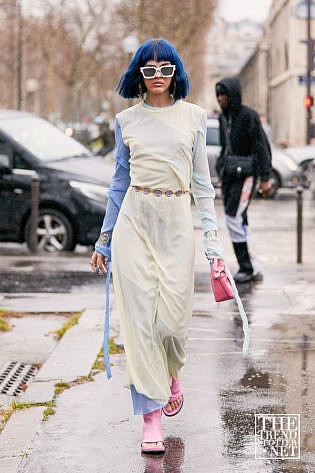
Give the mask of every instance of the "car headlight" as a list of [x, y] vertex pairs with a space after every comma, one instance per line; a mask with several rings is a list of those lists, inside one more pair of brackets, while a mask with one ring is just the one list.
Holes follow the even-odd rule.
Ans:
[[297, 163], [294, 160], [294, 159], [287, 155], [283, 153], [283, 154], [282, 158], [284, 163], [287, 165], [290, 170], [290, 171], [295, 172], [297, 171], [298, 167]]
[[99, 185], [95, 184], [71, 180], [70, 183], [71, 187], [72, 187], [78, 190], [88, 198], [92, 200], [94, 200], [98, 202], [104, 203], [106, 199], [108, 196], [108, 190], [109, 189], [104, 186]]

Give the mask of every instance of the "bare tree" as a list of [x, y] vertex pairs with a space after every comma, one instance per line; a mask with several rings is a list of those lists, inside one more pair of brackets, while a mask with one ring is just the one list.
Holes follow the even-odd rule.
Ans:
[[[106, 72], [113, 61], [108, 59], [108, 52], [113, 50], [110, 32], [111, 24], [110, 13], [107, 0], [82, 0], [78, 2], [74, 0], [41, 0], [32, 4], [36, 11], [25, 8], [23, 12], [23, 57], [20, 61], [23, 67], [23, 108], [49, 115], [58, 115], [66, 121], [79, 119], [82, 115], [89, 114], [93, 107], [96, 112], [102, 99], [106, 98], [106, 89], [114, 87], [108, 80], [111, 76]], [[13, 108], [17, 107], [17, 43], [18, 39], [16, 5], [16, 0], [0, 0], [0, 45], [2, 52], [0, 67], [0, 106]], [[31, 86], [38, 84], [36, 91]]]
[[45, 36], [41, 46], [43, 55], [59, 82], [63, 85], [64, 93], [59, 104], [64, 119], [78, 119], [81, 114], [80, 107], [85, 95], [89, 95], [89, 89], [96, 73], [95, 57], [99, 48], [98, 42], [107, 20], [106, 16], [107, 0], [84, 0], [79, 3], [72, 0], [45, 0], [45, 15], [41, 26], [51, 34]]
[[124, 37], [131, 33], [137, 35], [140, 42], [152, 37], [164, 37], [173, 43], [181, 55], [189, 73], [192, 85], [190, 99], [196, 100], [203, 84], [204, 76], [205, 39], [210, 25], [216, 0], [179, 0], [152, 2], [145, 0], [79, 0], [31, 0], [32, 9], [25, 7], [23, 11], [23, 56], [18, 60], [17, 52], [18, 30], [16, 5], [19, 0], [0, 0], [0, 46], [2, 54], [0, 65], [0, 107], [16, 107], [18, 96], [18, 79], [22, 76], [23, 108], [50, 116], [57, 116], [65, 121], [79, 120], [84, 116], [94, 115], [101, 112], [103, 102], [111, 102], [111, 110], [113, 115], [122, 105], [115, 91], [119, 78], [127, 66], [128, 58], [122, 47]]
[[158, 2], [154, 2], [147, 0], [139, 0], [135, 2], [131, 0], [121, 0], [117, 5], [116, 15], [125, 26], [126, 32], [136, 32], [141, 42], [153, 37], [157, 38], [162, 37], [172, 42], [180, 53], [189, 73], [192, 87], [191, 94], [191, 99], [196, 99], [203, 86], [205, 74], [205, 45], [206, 37], [210, 27], [214, 9], [218, 0], [161, 0]]
[[2, 0], [0, 3], [0, 48], [1, 52], [0, 73], [0, 90], [2, 101], [2, 106], [10, 108], [16, 108], [17, 104], [17, 38], [18, 20], [16, 0]]

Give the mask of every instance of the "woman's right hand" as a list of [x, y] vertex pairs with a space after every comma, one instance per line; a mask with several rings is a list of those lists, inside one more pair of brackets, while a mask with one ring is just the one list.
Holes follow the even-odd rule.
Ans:
[[93, 271], [97, 274], [101, 271], [103, 274], [107, 274], [108, 267], [107, 264], [107, 258], [101, 254], [96, 251], [94, 251], [91, 258], [90, 264]]

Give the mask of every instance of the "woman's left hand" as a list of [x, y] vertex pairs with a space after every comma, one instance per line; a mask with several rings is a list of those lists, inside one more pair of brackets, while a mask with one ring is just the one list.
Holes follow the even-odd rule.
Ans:
[[267, 181], [261, 181], [259, 188], [260, 188], [260, 191], [263, 197], [267, 197], [271, 189], [272, 185], [271, 181], [269, 180]]
[[104, 274], [106, 274], [108, 269], [107, 262], [107, 258], [101, 254], [95, 251], [94, 251], [92, 255], [90, 263], [92, 270], [98, 274], [100, 271]]

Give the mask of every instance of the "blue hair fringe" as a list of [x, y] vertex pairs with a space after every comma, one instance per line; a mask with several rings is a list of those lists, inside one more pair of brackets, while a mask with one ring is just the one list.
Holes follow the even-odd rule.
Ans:
[[142, 86], [143, 92], [145, 89], [142, 76], [140, 70], [149, 60], [154, 60], [158, 62], [164, 61], [168, 61], [176, 66], [175, 74], [171, 85], [171, 89], [175, 89], [173, 95], [175, 99], [185, 98], [188, 94], [189, 88], [189, 83], [188, 76], [185, 70], [182, 62], [175, 48], [171, 43], [161, 37], [160, 39], [152, 39], [148, 40], [139, 47], [128, 68], [122, 76], [118, 85], [117, 89], [120, 95], [125, 98], [137, 98], [141, 95], [140, 90]]

